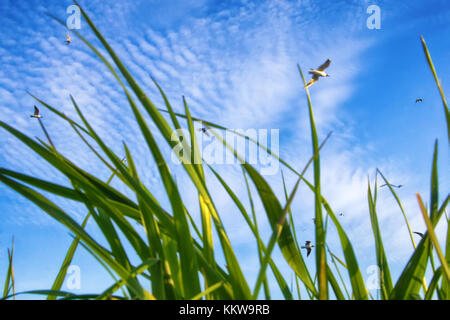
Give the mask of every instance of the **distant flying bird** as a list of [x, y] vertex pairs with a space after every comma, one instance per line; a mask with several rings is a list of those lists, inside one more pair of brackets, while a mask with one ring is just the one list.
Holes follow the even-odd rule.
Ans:
[[419, 99], [416, 99], [415, 103], [422, 102], [423, 102], [423, 99], [421, 98], [417, 98]]
[[205, 134], [209, 137], [209, 133], [206, 131], [210, 128], [206, 125], [202, 123], [204, 122], [202, 121], [199, 122], [202, 124], [202, 127], [197, 130], [200, 131]]
[[200, 128], [199, 127], [199, 131], [200, 131], [204, 133], [209, 137], [209, 133], [207, 132], [208, 128], [204, 127]]
[[[392, 185], [391, 183], [391, 186], [396, 188], [400, 188], [404, 185]], [[387, 186], [387, 184], [384, 184], [379, 187], [382, 187]]]
[[66, 41], [65, 41], [68, 46], [71, 42], [71, 39], [67, 33], [66, 35]]
[[39, 114], [39, 110], [35, 105], [34, 108], [34, 114], [32, 115], [30, 115], [30, 117], [37, 118], [41, 118], [43, 117]]
[[306, 249], [307, 251], [307, 258], [310, 255], [311, 251], [314, 246], [315, 245], [311, 245], [311, 241], [305, 241], [305, 246], [300, 247], [303, 249]]
[[412, 232], [417, 234], [422, 238], [424, 238], [424, 234], [419, 232]]
[[339, 216], [344, 216], [344, 214], [342, 213], [340, 213]]
[[307, 83], [308, 84], [304, 87], [307, 88], [319, 80], [319, 77], [327, 77], [329, 76], [324, 70], [330, 66], [331, 60], [329, 59], [316, 69], [318, 70], [310, 69], [309, 73], [312, 74], [312, 79]]

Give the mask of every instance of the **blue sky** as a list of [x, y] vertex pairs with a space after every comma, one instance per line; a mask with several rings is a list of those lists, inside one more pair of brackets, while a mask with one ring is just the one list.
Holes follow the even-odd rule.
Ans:
[[[280, 128], [280, 155], [299, 170], [310, 156], [311, 149], [305, 96], [296, 67], [298, 62], [305, 71], [331, 58], [330, 77], [319, 81], [310, 89], [320, 139], [332, 130], [334, 134], [324, 149], [322, 158], [323, 192], [335, 210], [345, 212], [342, 222], [355, 246], [363, 273], [375, 260], [366, 196], [368, 174], [372, 179], [378, 166], [393, 183], [405, 185], [399, 192], [414, 230], [425, 230], [414, 196], [419, 191], [427, 200], [433, 143], [438, 137], [440, 144], [441, 195], [449, 191], [448, 149], [442, 103], [424, 56], [419, 36], [425, 37], [445, 92], [450, 88], [450, 66], [447, 61], [450, 49], [450, 5], [445, 0], [385, 1], [152, 1], [97, 1], [79, 1], [133, 74], [148, 91], [151, 99], [162, 105], [149, 76], [157, 78], [176, 110], [182, 110], [181, 95], [185, 95], [194, 115], [233, 128]], [[127, 141], [133, 151], [142, 156], [138, 160], [145, 182], [158, 186], [158, 176], [121, 91], [115, 80], [83, 44], [74, 37], [70, 47], [64, 44], [66, 30], [45, 15], [46, 11], [65, 19], [70, 1], [20, 1], [5, 0], [0, 3], [0, 109], [2, 120], [32, 136], [43, 137], [39, 125], [29, 118], [34, 103], [26, 90], [75, 117], [68, 95], [73, 95], [91, 122], [114, 150], [121, 152], [121, 140]], [[6, 250], [13, 234], [16, 240], [15, 270], [18, 291], [50, 287], [71, 240], [67, 231], [14, 192], [0, 184], [0, 275], [6, 272]], [[387, 190], [380, 190], [379, 217], [395, 277], [406, 262], [412, 250], [402, 216]], [[251, 280], [258, 265], [253, 240], [236, 210], [211, 176], [211, 189], [216, 190], [217, 206], [227, 213], [224, 218], [225, 225]], [[0, 131], [0, 166], [63, 183], [68, 183], [27, 149], [4, 131]], [[43, 119], [60, 152], [73, 158], [83, 167], [107, 180], [108, 172], [75, 138], [69, 128], [49, 114]], [[91, 292], [110, 283], [110, 279], [89, 255], [80, 250], [74, 261], [82, 270], [82, 292]], [[293, 206], [301, 241], [313, 237], [311, 220], [313, 210], [311, 194], [302, 186]], [[222, 172], [238, 194], [245, 194], [238, 167], [219, 166], [218, 171]], [[366, 8], [373, 3], [381, 8], [381, 30], [368, 30]], [[75, 204], [54, 199], [80, 222], [85, 212]], [[196, 198], [187, 191], [184, 196], [187, 206], [196, 212]], [[80, 32], [97, 44], [86, 23], [82, 21]], [[268, 178], [282, 198], [280, 179], [277, 175]], [[268, 222], [263, 222], [264, 213], [259, 209], [263, 230], [269, 230]], [[174, 172], [183, 183], [182, 170], [175, 166]], [[288, 185], [292, 188], [295, 176], [287, 175]], [[442, 239], [446, 227], [440, 224], [438, 232]], [[337, 237], [330, 231], [330, 244]], [[125, 192], [124, 187], [114, 182], [116, 187]], [[413, 103], [420, 97], [424, 103]], [[88, 229], [95, 233], [95, 229], [91, 224]]]

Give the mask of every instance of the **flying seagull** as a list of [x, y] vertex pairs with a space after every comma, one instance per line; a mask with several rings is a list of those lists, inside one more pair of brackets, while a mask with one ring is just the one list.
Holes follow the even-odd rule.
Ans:
[[39, 108], [38, 110], [37, 106], [34, 105], [34, 114], [32, 115], [30, 115], [30, 117], [35, 118], [42, 118], [42, 117], [39, 113]]
[[209, 137], [209, 133], [207, 132], [208, 128], [204, 127], [200, 128], [199, 127], [199, 131], [200, 131], [204, 133]]
[[[206, 125], [203, 125], [202, 127], [197, 130], [200, 131], [207, 135], [209, 138], [209, 133], [206, 131], [210, 128]], [[200, 121], [201, 124], [203, 124], [203, 121]]]
[[419, 99], [416, 99], [415, 103], [422, 102], [423, 102], [423, 99], [421, 98], [417, 98]]
[[412, 232], [417, 234], [422, 238], [424, 238], [424, 234], [419, 232]]
[[303, 249], [306, 249], [307, 251], [307, 258], [310, 254], [313, 246], [314, 248], [314, 245], [311, 245], [311, 241], [305, 241], [305, 246], [300, 247]]
[[309, 73], [312, 74], [312, 79], [306, 84], [305, 88], [307, 88], [319, 80], [320, 77], [327, 77], [329, 76], [324, 70], [330, 66], [331, 61], [332, 60], [328, 59], [322, 65], [317, 68], [317, 69], [318, 70], [310, 69]]
[[71, 42], [71, 39], [67, 33], [66, 36], [66, 40], [65, 42], [68, 46]]
[[[391, 183], [391, 186], [396, 188], [400, 188], [404, 185], [392, 185]], [[379, 187], [382, 187], [387, 186], [387, 184], [384, 184]]]

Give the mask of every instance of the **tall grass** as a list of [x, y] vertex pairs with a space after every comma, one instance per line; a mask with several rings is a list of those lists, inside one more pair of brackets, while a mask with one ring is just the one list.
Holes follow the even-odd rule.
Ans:
[[[261, 288], [267, 300], [271, 297], [268, 273], [271, 272], [284, 298], [328, 299], [333, 296], [337, 299], [372, 299], [364, 281], [352, 243], [328, 202], [321, 192], [320, 151], [329, 137], [319, 143], [314, 117], [314, 109], [308, 89], [306, 93], [311, 133], [312, 153], [302, 172], [298, 172], [271, 150], [249, 137], [243, 137], [281, 162], [297, 180], [293, 190], [288, 191], [283, 177], [284, 199], [279, 199], [267, 180], [218, 134], [217, 130], [228, 129], [215, 123], [192, 117], [187, 102], [183, 97], [184, 114], [175, 113], [162, 88], [153, 80], [164, 101], [164, 106], [157, 107], [147, 96], [85, 12], [81, 10], [82, 15], [110, 57], [106, 57], [79, 33], [73, 30], [76, 36], [90, 48], [117, 80], [123, 90], [135, 119], [155, 163], [170, 206], [165, 208], [140, 178], [135, 163], [136, 154], [132, 154], [124, 141], [125, 160], [112, 151], [83, 115], [82, 109], [72, 96], [71, 101], [81, 121], [77, 122], [32, 94], [37, 102], [69, 124], [80, 138], [112, 173], [106, 182], [84, 170], [57, 150], [41, 121], [48, 142], [33, 139], [0, 120], [0, 126], [31, 149], [43, 160], [67, 177], [71, 187], [61, 185], [0, 167], [0, 181], [20, 194], [68, 229], [75, 236], [51, 289], [14, 293], [13, 249], [8, 253], [9, 261], [2, 299], [9, 299], [23, 293], [43, 295], [50, 299], [256, 299], [261, 297]], [[448, 225], [445, 253], [437, 241], [434, 230], [448, 205], [448, 196], [439, 203], [438, 176], [438, 144], [436, 140], [432, 163], [429, 213], [418, 194], [418, 202], [428, 230], [416, 247], [405, 211], [396, 193], [381, 172], [377, 172], [388, 185], [400, 208], [409, 230], [414, 251], [396, 283], [391, 277], [388, 257], [385, 252], [377, 216], [377, 180], [372, 190], [370, 180], [368, 186], [368, 218], [372, 224], [377, 264], [380, 270], [380, 299], [450, 299], [449, 272], [450, 251]], [[181, 162], [197, 193], [202, 225], [196, 225], [181, 196], [183, 186], [177, 184], [161, 151], [162, 143], [173, 147], [182, 142], [186, 154], [176, 155], [181, 159], [187, 156], [192, 160], [201, 159], [193, 122], [201, 120], [210, 127], [209, 131], [228, 148], [240, 162], [247, 194], [237, 195], [213, 166], [204, 166], [202, 161]], [[249, 235], [254, 237], [260, 264], [256, 282], [249, 284], [221, 219], [222, 210], [216, 206], [206, 180], [205, 170], [210, 170], [226, 191], [249, 227]], [[61, 290], [69, 266], [80, 245], [92, 255], [113, 278], [111, 286], [92, 294], [79, 295]], [[315, 273], [308, 269], [295, 232], [291, 204], [301, 182], [311, 190], [315, 203]], [[50, 200], [43, 192], [82, 203], [86, 209], [86, 217], [80, 226], [66, 211]], [[287, 284], [286, 275], [279, 270], [279, 263], [273, 260], [271, 255], [276, 245], [295, 275], [296, 292]], [[254, 202], [259, 196], [272, 231], [267, 244], [259, 229]], [[329, 224], [336, 228], [342, 252], [331, 252], [327, 244], [326, 235]], [[442, 97], [448, 129], [449, 125], [448, 108], [429, 53], [422, 38], [424, 50]], [[427, 284], [424, 277], [435, 250], [438, 254], [440, 266], [432, 271], [432, 280]], [[132, 199], [110, 185], [112, 178], [119, 179], [135, 195]], [[102, 238], [96, 238], [84, 229], [89, 219], [99, 228]], [[150, 118], [164, 140], [158, 142], [145, 117]], [[174, 131], [184, 127], [188, 127], [188, 134], [180, 139], [172, 139]], [[315, 179], [311, 183], [304, 176], [312, 163]], [[130, 254], [140, 259], [138, 266], [131, 263]], [[132, 224], [137, 223], [145, 229], [144, 236]], [[250, 208], [243, 206], [243, 198], [249, 196]], [[298, 67], [302, 81], [298, 85], [303, 87], [305, 83], [302, 70]], [[217, 260], [223, 257], [227, 267], [223, 269]], [[219, 243], [214, 244], [214, 232], [218, 235]], [[252, 193], [251, 183], [258, 194]], [[101, 148], [104, 157], [95, 149]], [[170, 124], [163, 114], [169, 115]], [[87, 141], [95, 141], [95, 147]], [[106, 246], [99, 244], [105, 239]], [[302, 288], [307, 295], [301, 296]]]

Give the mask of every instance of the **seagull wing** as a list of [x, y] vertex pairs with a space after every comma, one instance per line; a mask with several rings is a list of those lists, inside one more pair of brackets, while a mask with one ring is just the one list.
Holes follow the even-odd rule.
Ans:
[[34, 107], [34, 114], [35, 116], [39, 115], [39, 110], [35, 105]]
[[312, 79], [306, 84], [305, 88], [307, 88], [313, 84], [318, 81], [319, 77], [319, 76], [314, 74], [312, 77]]
[[308, 247], [307, 250], [307, 258], [309, 256], [311, 252], [311, 248]]
[[317, 68], [318, 71], [323, 71], [327, 68], [328, 68], [331, 62], [330, 58], [329, 60], [328, 58], [322, 65]]

